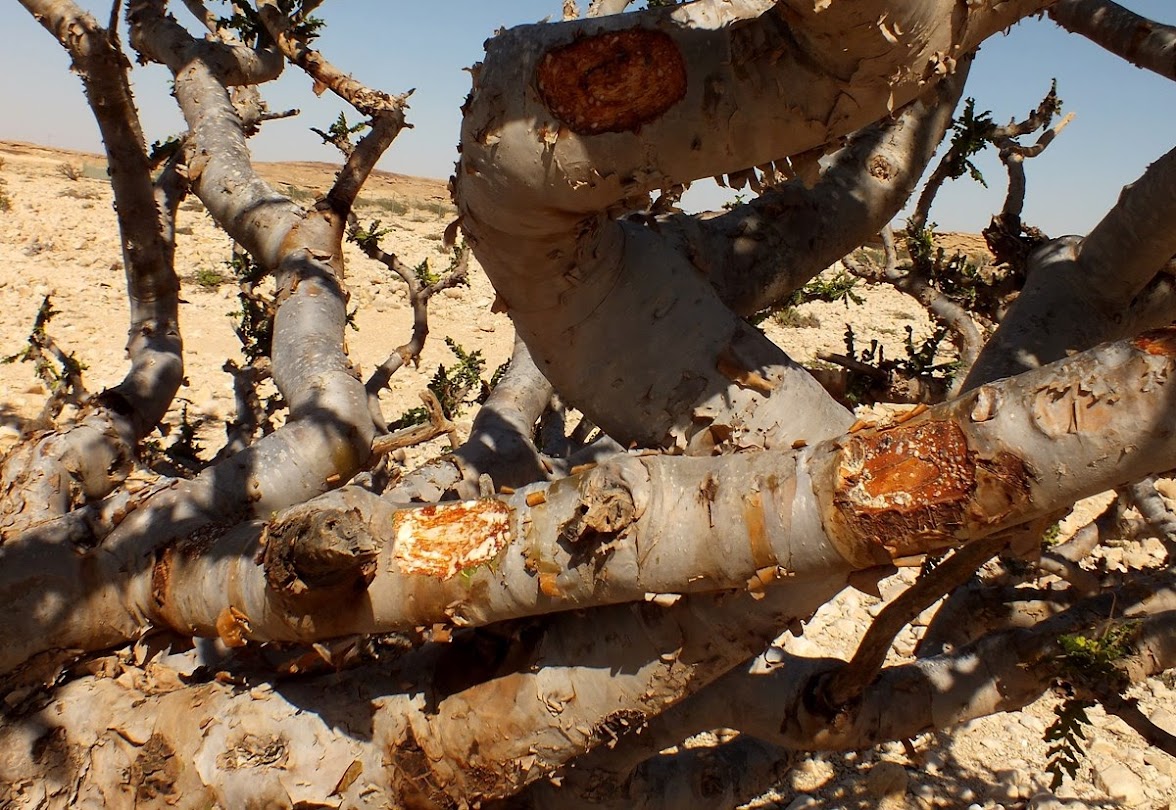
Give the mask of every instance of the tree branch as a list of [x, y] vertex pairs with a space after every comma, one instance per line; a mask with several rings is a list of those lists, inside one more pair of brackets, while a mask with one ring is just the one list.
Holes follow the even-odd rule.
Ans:
[[1176, 79], [1176, 28], [1158, 23], [1138, 15], [1110, 0], [1059, 0], [1048, 12], [1053, 20], [1068, 31], [1082, 35], [1100, 46], [1139, 67], [1150, 70], [1169, 79]]
[[836, 155], [812, 189], [798, 179], [764, 191], [758, 199], [719, 216], [695, 222], [693, 217], [682, 215], [659, 220], [659, 228], [682, 228], [696, 265], [706, 273], [724, 301], [740, 314], [749, 315], [777, 303], [884, 228], [905, 203], [951, 122], [951, 115], [964, 87], [972, 59], [963, 59], [957, 72], [897, 113], [855, 134], [850, 144]]
[[[666, 9], [513, 29], [491, 40], [466, 111], [455, 195], [472, 248], [509, 310], [540, 369], [564, 398], [621, 443], [674, 448], [690, 453], [815, 441], [848, 426], [850, 419], [805, 372], [740, 322], [715, 299], [687, 257], [638, 225], [612, 221], [654, 190], [812, 150], [885, 116], [925, 91], [924, 74], [951, 74], [957, 60], [989, 34], [1044, 5], [1027, 0], [973, 8], [963, 26], [951, 26], [953, 4], [945, 2], [844, 4], [819, 17], [779, 4], [706, 2]], [[580, 106], [581, 90], [568, 77], [582, 75], [599, 47], [631, 39], [634, 53], [656, 47], [661, 57], [617, 63], [608, 81], [645, 89], [640, 96], [608, 89], [604, 107]], [[858, 46], [884, 56], [844, 73], [840, 53]], [[643, 324], [640, 340], [618, 325]], [[891, 15], [893, 29], [872, 24], [883, 14]], [[646, 64], [658, 64], [658, 76], [647, 74]], [[853, 75], [852, 97], [847, 92], [846, 75]], [[697, 130], [700, 108], [706, 137]], [[843, 31], [863, 40], [846, 42]]]
[[845, 707], [857, 701], [878, 674], [899, 632], [936, 601], [960, 586], [1008, 543], [1007, 537], [995, 536], [956, 551], [951, 557], [920, 577], [918, 581], [894, 601], [890, 602], [870, 625], [852, 659], [814, 689], [814, 702], [824, 707], [831, 719]]
[[131, 320], [127, 348], [132, 367], [120, 384], [97, 395], [72, 429], [37, 439], [37, 445], [7, 458], [0, 479], [0, 530], [8, 537], [41, 520], [54, 517], [85, 500], [103, 497], [114, 489], [127, 474], [137, 443], [154, 429], [167, 410], [183, 378], [182, 344], [178, 325], [178, 282], [174, 270], [174, 214], [182, 192], [177, 192], [178, 175], [173, 162], [160, 176], [158, 200], [151, 178], [151, 167], [130, 88], [127, 61], [114, 34], [100, 27], [94, 18], [68, 0], [22, 0], [22, 4], [69, 51], [75, 72], [80, 76], [105, 145], [122, 245]]
[[[984, 387], [897, 425], [863, 430], [810, 448], [694, 459], [653, 456], [617, 458], [564, 481], [528, 487], [505, 499], [402, 509], [354, 488], [297, 507], [265, 528], [248, 524], [161, 548], [159, 538], [130, 534], [90, 555], [46, 548], [34, 538], [0, 547], [0, 589], [13, 591], [13, 621], [0, 629], [0, 663], [8, 670], [46, 648], [106, 645], [140, 632], [145, 616], [182, 632], [223, 636], [226, 614], [243, 638], [301, 641], [449, 622], [465, 625], [680, 592], [768, 588], [779, 578], [827, 582], [848, 564], [858, 570], [972, 542], [1048, 514], [1087, 495], [1176, 466], [1176, 437], [1157, 436], [1153, 428], [1176, 382], [1176, 332], [1165, 330], [1077, 355], [1050, 367]], [[128, 601], [96, 609], [85, 597], [95, 576]], [[34, 593], [18, 586], [35, 569], [42, 588]], [[893, 480], [886, 472], [896, 465], [919, 472]], [[185, 532], [184, 511], [174, 506], [177, 530]], [[46, 614], [43, 599], [54, 592], [54, 613]], [[1129, 455], [1110, 451], [1125, 446], [1139, 448]], [[340, 592], [364, 594], [340, 602]], [[265, 566], [254, 559], [264, 545]], [[391, 541], [395, 553], [379, 553]]]
[[1176, 252], [1176, 163], [1176, 149], [1153, 163], [1139, 180], [1125, 188], [1118, 202], [1086, 238], [1066, 237], [1045, 244], [1031, 255], [1029, 281], [968, 375], [965, 388], [1049, 362], [1102, 341], [1115, 339], [1153, 324], [1142, 323], [1126, 309], [1170, 261]]

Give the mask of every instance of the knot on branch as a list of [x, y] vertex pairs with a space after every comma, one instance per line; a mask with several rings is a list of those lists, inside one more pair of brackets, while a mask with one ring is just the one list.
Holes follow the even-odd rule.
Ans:
[[320, 508], [296, 508], [267, 526], [263, 534], [264, 554], [263, 563], [267, 582], [274, 591], [289, 600], [318, 602], [349, 596], [366, 589], [375, 576], [379, 544], [358, 509]]
[[578, 488], [580, 504], [573, 514], [560, 528], [560, 540], [570, 545], [585, 546], [614, 537], [624, 532], [641, 514], [631, 485], [625, 479], [623, 470], [611, 464], [594, 467], [583, 475]]

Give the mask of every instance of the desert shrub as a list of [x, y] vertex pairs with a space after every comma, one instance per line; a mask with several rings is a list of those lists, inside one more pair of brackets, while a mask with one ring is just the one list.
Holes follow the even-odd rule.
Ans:
[[223, 284], [229, 281], [229, 277], [218, 270], [214, 268], [199, 268], [193, 275], [193, 280], [196, 285], [206, 290], [216, 290]]
[[70, 181], [75, 182], [79, 180], [83, 177], [83, 167], [78, 164], [72, 163], [68, 161], [64, 161], [57, 166], [57, 173], [64, 178]]

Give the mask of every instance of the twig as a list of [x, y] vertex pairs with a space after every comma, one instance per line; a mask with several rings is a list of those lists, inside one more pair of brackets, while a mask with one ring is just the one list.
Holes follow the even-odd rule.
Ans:
[[[871, 281], [884, 281], [918, 301], [938, 323], [948, 328], [957, 349], [960, 368], [947, 395], [952, 396], [956, 394], [966, 374], [983, 347], [984, 341], [975, 319], [969, 311], [955, 302], [932, 284], [927, 263], [916, 261], [904, 269], [898, 267], [897, 254], [892, 231], [888, 225], [881, 233], [886, 259], [884, 267], [878, 271], [851, 256], [843, 259], [843, 263], [852, 274]], [[830, 355], [820, 357], [863, 373], [871, 366], [860, 364], [864, 368], [854, 368], [843, 362], [841, 356]]]
[[1042, 572], [1056, 576], [1069, 584], [1083, 597], [1096, 595], [1101, 589], [1101, 584], [1096, 576], [1082, 568], [1076, 563], [1053, 551], [1047, 551], [1036, 561], [1036, 565]]
[[183, 4], [192, 15], [211, 33], [215, 35], [219, 35], [223, 33], [218, 24], [219, 19], [216, 14], [212, 13], [201, 0], [183, 0]]
[[408, 342], [401, 345], [372, 373], [365, 385], [370, 397], [375, 397], [387, 387], [392, 376], [405, 364], [417, 361], [429, 334], [428, 315], [428, 302], [438, 292], [465, 283], [468, 277], [469, 265], [469, 252], [467, 248], [459, 249], [450, 272], [434, 283], [423, 287], [413, 272], [402, 264], [395, 254], [386, 252], [381, 248], [376, 234], [368, 234], [366, 238], [359, 238], [357, 221], [352, 217], [351, 226], [351, 237], [368, 257], [383, 264], [399, 276], [406, 285], [410, 305], [413, 309], [414, 321], [413, 332]]
[[962, 585], [982, 565], [1008, 544], [1008, 536], [998, 535], [973, 543], [955, 551], [952, 556], [921, 577], [908, 589], [885, 608], [869, 627], [852, 659], [843, 667], [835, 671], [814, 690], [831, 714], [859, 698], [880, 670], [899, 632], [921, 613], [942, 597]]
[[1093, 698], [1099, 702], [1107, 712], [1118, 717], [1134, 730], [1149, 744], [1172, 756], [1176, 756], [1176, 736], [1155, 724], [1141, 709], [1137, 699], [1126, 697], [1109, 689], [1101, 690], [1086, 685], [1081, 691], [1088, 691]]
[[[333, 210], [345, 216], [349, 213], [357, 195], [379, 159], [402, 130], [410, 127], [404, 116], [411, 91], [395, 96], [372, 89], [339, 70], [297, 35], [289, 17], [280, 10], [274, 0], [260, 0], [258, 4], [259, 15], [268, 32], [284, 56], [305, 71], [315, 82], [316, 89], [327, 88], [371, 119], [371, 129], [354, 148], [339, 146], [346, 156], [346, 161], [326, 199]], [[340, 145], [337, 139], [321, 133], [326, 140]]]
[[845, 355], [835, 353], [819, 352], [817, 356], [819, 360], [835, 364], [851, 371], [879, 380], [888, 381], [889, 375], [881, 369]]
[[445, 416], [439, 400], [431, 390], [426, 389], [419, 394], [424, 404], [430, 420], [428, 424], [416, 425], [375, 438], [372, 445], [373, 462], [399, 449], [415, 446], [446, 434], [450, 437], [451, 447], [457, 448], [460, 444], [455, 425]]
[[232, 359], [226, 361], [222, 369], [232, 376], [236, 409], [236, 419], [225, 428], [228, 436], [225, 446], [217, 454], [216, 460], [227, 458], [251, 445], [259, 429], [265, 430], [269, 423], [269, 414], [260, 401], [257, 391], [259, 385], [265, 380], [271, 378], [272, 374], [269, 358], [262, 356], [242, 368]]
[[1151, 533], [1163, 542], [1170, 556], [1176, 553], [1176, 513], [1171, 510], [1155, 486], [1156, 476], [1151, 476], [1125, 488], [1124, 492], [1132, 505], [1140, 512]]

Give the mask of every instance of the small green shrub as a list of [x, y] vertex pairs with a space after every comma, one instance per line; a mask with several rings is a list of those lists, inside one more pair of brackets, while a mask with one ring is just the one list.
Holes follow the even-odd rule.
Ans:
[[404, 202], [395, 198], [375, 198], [370, 200], [366, 200], [364, 204], [397, 216], [404, 216], [409, 210], [409, 206]]
[[193, 281], [201, 288], [212, 291], [218, 289], [221, 285], [230, 281], [229, 277], [218, 270], [213, 268], [199, 268], [193, 275]]
[[[484, 401], [491, 388], [482, 378], [486, 363], [480, 351], [467, 352], [451, 338], [445, 337], [445, 343], [457, 359], [457, 363], [449, 368], [441, 363], [427, 387], [436, 395], [446, 418], [453, 419], [460, 415], [467, 405]], [[427, 410], [421, 406], [407, 411], [388, 426], [394, 431], [424, 423], [428, 418]]]
[[774, 323], [783, 328], [819, 328], [821, 323], [818, 317], [809, 313], [802, 313], [794, 307], [788, 306], [775, 311], [771, 316]]

